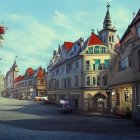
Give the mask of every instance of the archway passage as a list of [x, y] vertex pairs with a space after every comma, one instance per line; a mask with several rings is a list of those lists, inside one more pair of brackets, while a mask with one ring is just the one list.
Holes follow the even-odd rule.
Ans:
[[93, 107], [94, 111], [99, 112], [105, 112], [107, 109], [107, 100], [106, 96], [100, 93], [97, 93], [93, 98]]

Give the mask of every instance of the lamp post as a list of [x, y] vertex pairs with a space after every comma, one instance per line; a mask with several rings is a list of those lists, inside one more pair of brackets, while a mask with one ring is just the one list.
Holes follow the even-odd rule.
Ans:
[[111, 113], [112, 105], [112, 88], [107, 88], [106, 90], [107, 96], [107, 100], [108, 98], [107, 102], [108, 110], [107, 108], [107, 113]]

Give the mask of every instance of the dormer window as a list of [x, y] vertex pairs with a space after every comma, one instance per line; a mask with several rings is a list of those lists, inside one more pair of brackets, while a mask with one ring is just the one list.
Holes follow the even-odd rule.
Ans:
[[88, 54], [93, 54], [93, 47], [89, 47], [88, 50]]

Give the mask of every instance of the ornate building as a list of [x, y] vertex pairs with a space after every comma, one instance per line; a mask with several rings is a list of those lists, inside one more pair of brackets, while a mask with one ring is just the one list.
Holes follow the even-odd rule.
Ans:
[[107, 12], [104, 21], [103, 25], [103, 29], [99, 33], [98, 37], [93, 31], [87, 40], [84, 41], [83, 38], [81, 38], [74, 42], [63, 42], [65, 43], [57, 48], [59, 49], [54, 51], [53, 56], [48, 67], [47, 84], [47, 90], [49, 98], [52, 102], [59, 103], [60, 99], [64, 99], [68, 100], [73, 108], [85, 111], [93, 110], [102, 112], [107, 110], [108, 108], [106, 89], [108, 86], [109, 72], [109, 68], [111, 53], [114, 48], [114, 44], [116, 44], [116, 28], [112, 27], [110, 14], [109, 7], [109, 3], [107, 6]]

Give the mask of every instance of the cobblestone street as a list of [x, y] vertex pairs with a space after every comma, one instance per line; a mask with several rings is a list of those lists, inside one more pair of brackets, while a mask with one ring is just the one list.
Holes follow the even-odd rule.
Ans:
[[127, 119], [120, 119], [100, 116], [98, 115], [90, 115], [92, 116], [81, 115], [74, 112], [73, 114], [60, 114], [57, 106], [51, 105], [44, 105], [40, 103], [29, 101], [11, 99], [0, 97], [0, 139], [5, 140], [20, 140], [24, 139], [29, 140], [50, 139], [50, 140], [54, 139], [58, 140], [81, 139], [86, 140], [84, 139], [106, 140], [111, 139], [116, 140], [120, 139], [127, 140], [131, 140], [140, 139], [140, 127], [135, 125], [131, 120]]

